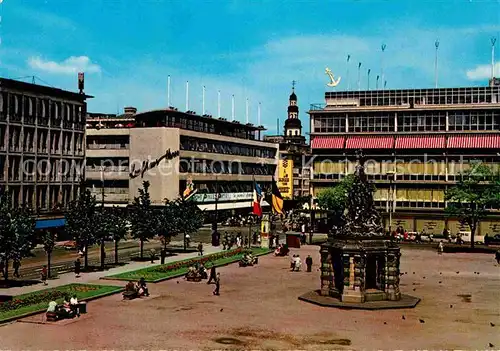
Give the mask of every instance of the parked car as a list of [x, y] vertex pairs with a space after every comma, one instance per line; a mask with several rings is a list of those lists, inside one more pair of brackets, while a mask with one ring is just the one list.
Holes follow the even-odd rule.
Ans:
[[[471, 232], [460, 232], [456, 235], [461, 238], [462, 242], [466, 243], [470, 243], [471, 241]], [[485, 238], [486, 237], [475, 234], [474, 239], [475, 243], [482, 244], [486, 243], [485, 242]]]
[[489, 235], [488, 235], [484, 237], [484, 241], [486, 245], [500, 245], [500, 234], [496, 234], [491, 236]]

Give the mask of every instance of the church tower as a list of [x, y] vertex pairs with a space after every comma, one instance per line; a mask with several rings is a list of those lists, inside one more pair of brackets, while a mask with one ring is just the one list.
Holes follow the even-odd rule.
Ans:
[[298, 143], [302, 144], [305, 143], [305, 137], [302, 136], [302, 127], [301, 122], [299, 118], [299, 108], [297, 104], [297, 96], [294, 89], [295, 81], [292, 84], [292, 92], [289, 98], [288, 115], [287, 119], [284, 125], [284, 134], [286, 142]]

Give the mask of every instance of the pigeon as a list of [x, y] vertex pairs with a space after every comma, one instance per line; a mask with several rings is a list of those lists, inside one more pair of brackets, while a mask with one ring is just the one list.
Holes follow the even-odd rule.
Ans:
[[405, 316], [403, 315], [402, 314], [402, 319], [405, 320]]
[[490, 322], [491, 327], [494, 327], [496, 325], [494, 323]]
[[384, 322], [384, 325], [388, 324], [386, 323], [388, 322]]
[[477, 275], [481, 274], [479, 273], [481, 272], [477, 272]]
[[415, 274], [415, 272], [412, 273]]
[[220, 311], [221, 313], [223, 310], [223, 308], [221, 308]]
[[442, 272], [440, 272], [440, 275], [442, 275]]
[[474, 273], [475, 274], [476, 274], [475, 270]]
[[409, 273], [405, 272], [404, 272], [405, 275]]
[[443, 282], [441, 281], [437, 282], [440, 284]]
[[424, 279], [427, 277], [423, 276], [423, 280]]
[[456, 274], [459, 274], [459, 271], [456, 271]]
[[413, 291], [416, 291], [416, 288], [414, 288]]
[[493, 347], [495, 346], [491, 343], [489, 343], [489, 347]]
[[179, 281], [177, 281], [177, 284], [179, 284]]
[[450, 308], [453, 308], [453, 306], [454, 305], [450, 304]]
[[421, 323], [425, 323], [425, 320], [421, 319], [419, 319], [420, 324]]

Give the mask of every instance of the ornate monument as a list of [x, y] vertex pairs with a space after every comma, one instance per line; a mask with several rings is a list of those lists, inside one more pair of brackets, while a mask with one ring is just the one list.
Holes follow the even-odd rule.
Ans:
[[331, 230], [327, 243], [321, 246], [321, 286], [320, 295], [337, 298], [343, 303], [362, 303], [372, 301], [399, 301], [402, 297], [399, 289], [400, 263], [400, 249], [398, 245], [387, 237], [381, 224], [380, 215], [374, 206], [373, 197], [374, 188], [367, 180], [365, 173], [363, 155], [358, 151], [353, 187], [348, 195], [345, 214], [341, 216], [339, 223]]

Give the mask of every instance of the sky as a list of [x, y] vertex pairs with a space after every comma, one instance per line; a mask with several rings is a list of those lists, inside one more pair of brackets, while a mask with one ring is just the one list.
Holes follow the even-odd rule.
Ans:
[[268, 134], [276, 134], [279, 117], [281, 134], [293, 80], [295, 80], [301, 119], [307, 133], [309, 124], [307, 112], [311, 103], [324, 103], [324, 92], [330, 90], [324, 68], [329, 67], [336, 77], [342, 77], [337, 90], [358, 89], [358, 67], [360, 62], [360, 89], [367, 89], [370, 69], [370, 88], [374, 89], [377, 75], [381, 77], [383, 68], [387, 88], [434, 88], [435, 43], [438, 39], [438, 87], [486, 86], [491, 73], [491, 40], [495, 37], [497, 54], [496, 75], [500, 77], [500, 0], [395, 0], [379, 1], [357, 0], [318, 1], [240, 0], [144, 0], [138, 1], [120, 0], [0, 0], [0, 76], [8, 78], [34, 76], [37, 83], [77, 91], [77, 72], [85, 71], [85, 92], [96, 97], [88, 101], [88, 112], [121, 113], [124, 106], [134, 106], [142, 111], [167, 107], [167, 77], [171, 75], [171, 104], [184, 111], [186, 107], [186, 81], [189, 81], [189, 109], [202, 114], [202, 86], [206, 87], [206, 113], [217, 116], [217, 92], [221, 91], [221, 116], [231, 119], [231, 95], [235, 95], [235, 112], [237, 121], [246, 122], [246, 99], [248, 99], [250, 123], [258, 124], [258, 103], [261, 107], [261, 124], [268, 128]]

